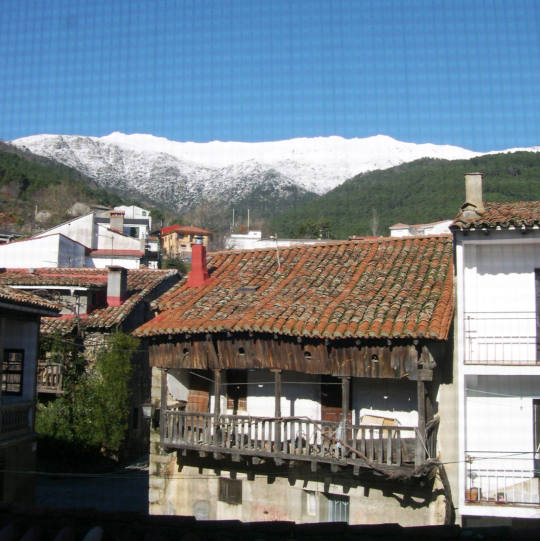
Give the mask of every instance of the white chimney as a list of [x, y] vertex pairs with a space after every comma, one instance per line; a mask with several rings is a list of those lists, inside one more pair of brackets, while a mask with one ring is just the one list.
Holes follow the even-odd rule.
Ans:
[[107, 306], [121, 306], [127, 296], [127, 271], [124, 267], [116, 266], [108, 266], [107, 297]]
[[465, 175], [465, 187], [466, 191], [465, 206], [471, 205], [475, 207], [479, 212], [484, 210], [482, 190], [482, 174], [478, 172], [470, 173]]

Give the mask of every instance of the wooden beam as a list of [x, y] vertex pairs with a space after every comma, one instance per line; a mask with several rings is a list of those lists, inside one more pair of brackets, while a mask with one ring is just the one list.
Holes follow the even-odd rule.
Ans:
[[161, 404], [160, 413], [160, 438], [162, 442], [165, 438], [165, 412], [167, 409], [167, 398], [168, 394], [167, 385], [167, 377], [168, 369], [162, 367], [161, 372], [161, 395], [160, 400]]
[[216, 418], [220, 416], [221, 412], [221, 369], [215, 369], [214, 372], [214, 413]]
[[275, 417], [277, 418], [281, 417], [281, 406], [282, 384], [282, 374], [281, 370], [272, 370], [274, 373], [274, 380], [275, 386], [274, 384], [275, 396]]
[[[277, 419], [281, 418], [281, 405], [282, 383], [282, 377], [281, 370], [272, 370], [274, 373], [274, 378], [275, 386], [274, 384], [275, 398], [275, 416]], [[275, 443], [278, 449], [281, 450], [281, 422], [276, 422], [275, 427]]]
[[426, 442], [426, 419], [425, 396], [425, 382], [419, 379], [417, 382], [417, 392], [418, 414], [418, 425], [416, 443], [415, 463], [415, 467], [419, 467], [424, 463], [426, 454], [425, 448]]
[[342, 387], [342, 439], [347, 445], [347, 432], [346, 428], [348, 419], [349, 408], [350, 396], [350, 377], [341, 377]]
[[[324, 340], [315, 338], [305, 339], [300, 343], [293, 337], [279, 335], [274, 339], [271, 334], [255, 334], [251, 336], [247, 333], [231, 333], [229, 337], [224, 333], [216, 333], [210, 338], [205, 334], [173, 337], [174, 342], [160, 342], [149, 345], [150, 366], [173, 368], [200, 369], [268, 369], [291, 370], [308, 374], [327, 374], [339, 377], [343, 376], [399, 379], [417, 373], [418, 352], [416, 347], [407, 341], [390, 342], [381, 340], [375, 345], [366, 341], [349, 339], [329, 341], [327, 347]], [[430, 352], [426, 351], [424, 357]]]

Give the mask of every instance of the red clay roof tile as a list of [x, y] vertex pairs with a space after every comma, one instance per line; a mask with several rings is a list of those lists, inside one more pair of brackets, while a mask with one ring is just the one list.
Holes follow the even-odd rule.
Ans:
[[480, 213], [475, 217], [466, 218], [461, 211], [451, 225], [451, 229], [470, 229], [487, 228], [532, 227], [540, 225], [540, 201], [528, 201], [524, 202], [493, 202], [484, 204], [484, 211]]
[[[87, 329], [99, 329], [110, 328], [123, 322], [146, 296], [166, 280], [178, 274], [176, 270], [137, 269], [127, 271], [127, 283], [128, 297], [122, 305], [96, 308], [81, 321], [82, 326]], [[108, 273], [107, 269], [79, 268], [38, 268], [31, 271], [27, 269], [8, 269], [0, 274], [0, 285], [43, 286], [50, 286], [53, 290], [55, 286], [76, 286], [97, 289], [106, 289]], [[63, 334], [71, 332], [76, 324], [75, 318], [66, 318], [44, 317], [41, 321], [41, 330], [45, 333], [57, 332]]]
[[48, 312], [60, 312], [61, 307], [55, 303], [42, 298], [37, 295], [35, 295], [7, 286], [0, 285], [0, 301], [7, 302], [7, 303], [21, 306], [42, 308]]
[[212, 254], [209, 263], [214, 282], [202, 288], [188, 288], [184, 281], [161, 297], [156, 304], [161, 314], [134, 331], [139, 336], [227, 331], [231, 332], [252, 331], [301, 336], [324, 337], [332, 339], [347, 337], [399, 338], [428, 336], [437, 339], [447, 339], [453, 310], [452, 240], [450, 235], [416, 237], [384, 238], [365, 241], [341, 241], [279, 249], [281, 266], [278, 270], [275, 249], [238, 252], [221, 252]]

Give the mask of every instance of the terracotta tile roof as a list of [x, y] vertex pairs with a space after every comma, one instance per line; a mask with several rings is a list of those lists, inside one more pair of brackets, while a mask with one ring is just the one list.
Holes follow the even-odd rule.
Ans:
[[467, 229], [488, 228], [531, 227], [540, 225], [540, 201], [529, 201], [525, 202], [500, 202], [484, 203], [484, 212], [468, 217], [466, 212], [461, 211], [451, 225], [451, 229]]
[[7, 303], [29, 307], [36, 307], [46, 309], [48, 313], [51, 311], [58, 312], [62, 309], [60, 306], [52, 302], [35, 295], [6, 286], [0, 285], [0, 301], [7, 302]]
[[[139, 270], [127, 270], [127, 280], [128, 298], [121, 306], [97, 308], [81, 320], [82, 326], [87, 329], [106, 329], [120, 324], [146, 296], [166, 280], [172, 280], [179, 275], [176, 270], [137, 269]], [[0, 284], [38, 286], [49, 285], [52, 289], [56, 286], [77, 286], [105, 290], [107, 286], [107, 269], [75, 268], [39, 268], [30, 273], [28, 269], [9, 269], [0, 274]], [[49, 333], [55, 332], [68, 333], [74, 329], [76, 322], [74, 317], [50, 318], [51, 317], [42, 318], [42, 332]]]
[[388, 238], [363, 241], [343, 241], [312, 245], [301, 245], [280, 249], [281, 269], [277, 265], [276, 250], [216, 252], [208, 263], [213, 282], [200, 288], [187, 287], [184, 280], [160, 298], [156, 304], [162, 313], [136, 330], [135, 334], [142, 336], [166, 334], [249, 331], [336, 339], [348, 337], [429, 337], [439, 339], [447, 339], [453, 309], [452, 239], [450, 235]]
[[213, 235], [210, 231], [194, 226], [190, 225], [191, 226], [185, 226], [176, 224], [174, 225], [168, 226], [161, 229], [161, 235], [166, 235], [173, 232], [176, 232], [186, 234]]

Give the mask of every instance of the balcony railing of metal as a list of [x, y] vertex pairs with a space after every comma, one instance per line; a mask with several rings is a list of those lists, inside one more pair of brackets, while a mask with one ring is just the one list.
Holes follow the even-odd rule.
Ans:
[[5, 439], [11, 438], [17, 435], [26, 433], [31, 431], [33, 426], [33, 418], [34, 406], [33, 402], [20, 402], [22, 403], [17, 403], [0, 406], [0, 439], [4, 440]]
[[[287, 460], [298, 460], [356, 465], [375, 464], [389, 466], [414, 465], [417, 428], [410, 426], [347, 425], [344, 431], [341, 422], [317, 421], [302, 417], [284, 417], [280, 418], [231, 415], [221, 415], [217, 417], [211, 413], [195, 413], [173, 410], [167, 410], [162, 413], [161, 442], [164, 447], [179, 448], [233, 455], [247, 455]], [[426, 431], [426, 459], [435, 447], [436, 429]]]
[[520, 312], [465, 312], [464, 330], [465, 350], [465, 364], [529, 365], [538, 363], [538, 339], [536, 329], [536, 313], [529, 311]]
[[540, 505], [540, 490], [539, 478], [540, 472], [536, 471], [533, 453], [518, 453], [476, 452], [472, 454], [467, 454], [466, 469], [466, 479], [465, 502], [470, 504]]
[[58, 363], [53, 363], [39, 362], [37, 370], [37, 389], [38, 393], [48, 393], [61, 394], [63, 391], [62, 387], [63, 383], [63, 365]]

